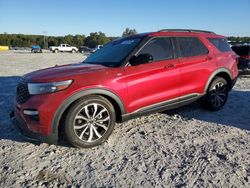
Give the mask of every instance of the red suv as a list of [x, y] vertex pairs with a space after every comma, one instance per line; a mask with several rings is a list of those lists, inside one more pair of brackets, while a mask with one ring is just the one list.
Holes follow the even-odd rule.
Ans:
[[146, 114], [158, 112], [183, 106], [200, 99], [204, 107], [213, 111], [221, 109], [227, 101], [228, 93], [234, 85], [238, 74], [236, 54], [232, 51], [225, 38], [212, 32], [196, 30], [172, 30], [145, 33], [118, 39], [107, 44], [102, 48], [91, 55], [81, 63], [54, 67], [36, 71], [25, 75], [18, 83], [15, 106], [15, 120], [24, 134], [32, 138], [51, 143], [57, 143], [59, 133], [62, 133], [71, 144], [78, 147], [91, 147], [103, 143], [110, 135], [116, 122], [120, 122]]

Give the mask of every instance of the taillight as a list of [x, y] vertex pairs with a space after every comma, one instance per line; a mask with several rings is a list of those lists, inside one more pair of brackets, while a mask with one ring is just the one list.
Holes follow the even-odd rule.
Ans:
[[233, 57], [232, 58], [236, 60], [236, 63], [240, 62], [239, 61], [240, 56], [239, 56], [235, 54], [231, 56]]
[[238, 65], [239, 61], [240, 56], [236, 55], [236, 62]]

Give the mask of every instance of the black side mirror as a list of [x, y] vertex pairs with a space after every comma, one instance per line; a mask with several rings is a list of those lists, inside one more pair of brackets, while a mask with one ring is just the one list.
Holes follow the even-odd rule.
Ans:
[[134, 66], [142, 64], [149, 63], [153, 61], [153, 56], [150, 54], [147, 53], [143, 54], [139, 54], [141, 55], [131, 57], [129, 61], [132, 66]]

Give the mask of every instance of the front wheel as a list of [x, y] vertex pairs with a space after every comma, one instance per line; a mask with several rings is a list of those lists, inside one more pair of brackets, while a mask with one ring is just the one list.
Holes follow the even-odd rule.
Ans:
[[209, 87], [206, 94], [204, 101], [202, 101], [203, 106], [208, 109], [213, 111], [217, 111], [221, 109], [225, 104], [227, 100], [228, 96], [229, 88], [228, 90], [228, 85], [227, 81], [223, 78], [219, 77], [216, 77], [212, 82]]
[[69, 143], [77, 147], [87, 148], [96, 146], [106, 141], [112, 132], [114, 128], [116, 118], [114, 108], [110, 102], [105, 98], [101, 96], [95, 96], [88, 96], [74, 103], [71, 107], [67, 115], [65, 120], [64, 131], [65, 136]]

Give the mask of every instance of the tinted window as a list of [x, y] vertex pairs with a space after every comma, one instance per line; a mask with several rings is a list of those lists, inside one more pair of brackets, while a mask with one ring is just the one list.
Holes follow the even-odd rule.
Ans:
[[237, 55], [244, 56], [250, 55], [250, 46], [233, 46], [232, 48], [233, 50]]
[[141, 54], [151, 54], [153, 57], [154, 61], [166, 60], [169, 59], [173, 58], [173, 52], [171, 40], [170, 38], [165, 38], [161, 37], [163, 38], [157, 38], [150, 40], [142, 50], [140, 51], [138, 55]]
[[183, 57], [190, 57], [195, 56], [204, 55], [208, 53], [208, 49], [205, 46], [198, 38], [194, 37], [178, 37], [177, 40], [179, 44], [180, 50], [180, 56]]
[[142, 38], [122, 38], [109, 43], [104, 46], [91, 55], [84, 61], [85, 63], [94, 64], [100, 64], [106, 66], [112, 67], [116, 67], [120, 65], [121, 63], [136, 46], [140, 43], [141, 39]]
[[232, 51], [232, 48], [231, 50], [230, 46], [225, 38], [209, 38], [208, 40], [219, 50], [222, 52]]

